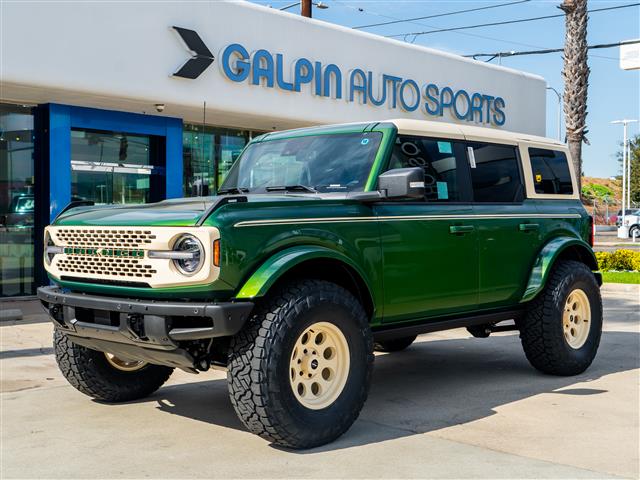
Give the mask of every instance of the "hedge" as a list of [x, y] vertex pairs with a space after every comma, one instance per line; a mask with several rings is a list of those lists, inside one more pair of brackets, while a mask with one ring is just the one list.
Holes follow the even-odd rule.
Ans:
[[640, 252], [626, 249], [620, 249], [613, 252], [596, 252], [596, 258], [601, 271], [636, 271], [640, 270]]

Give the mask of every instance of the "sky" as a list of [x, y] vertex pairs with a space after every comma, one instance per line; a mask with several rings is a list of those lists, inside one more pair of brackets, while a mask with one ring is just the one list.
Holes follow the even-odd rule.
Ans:
[[[587, 176], [606, 177], [617, 175], [622, 171], [615, 155], [622, 142], [623, 130], [621, 125], [611, 125], [611, 121], [625, 118], [640, 119], [640, 70], [626, 71], [619, 67], [619, 47], [589, 50], [590, 77], [588, 95], [587, 138], [590, 144], [583, 147], [583, 171]], [[563, 47], [564, 40], [564, 17], [538, 21], [430, 34], [417, 37], [413, 43], [462, 55], [511, 51], [521, 51]], [[509, 0], [489, 1], [375, 0], [362, 1], [340, 0], [321, 0], [330, 8], [322, 9], [314, 8], [313, 18], [349, 27], [357, 26], [507, 3]], [[557, 7], [562, 1], [531, 0], [526, 2], [486, 10], [363, 29], [368, 32], [381, 35], [392, 35], [563, 13]], [[594, 12], [589, 15], [588, 45], [611, 43], [640, 38], [640, 5], [617, 10]], [[500, 59], [502, 65], [542, 76], [549, 86], [562, 93], [563, 89], [562, 71], [563, 61], [561, 52], [552, 54], [520, 56]], [[547, 97], [547, 136], [557, 138], [558, 97], [549, 89]], [[639, 3], [635, 0], [589, 0], [588, 5], [589, 10], [613, 6]], [[295, 2], [275, 0], [257, 0], [253, 2], [279, 8]], [[629, 124], [629, 136], [640, 134], [639, 124]], [[295, 13], [300, 7], [293, 7], [287, 11]], [[564, 124], [561, 136], [564, 140]]]

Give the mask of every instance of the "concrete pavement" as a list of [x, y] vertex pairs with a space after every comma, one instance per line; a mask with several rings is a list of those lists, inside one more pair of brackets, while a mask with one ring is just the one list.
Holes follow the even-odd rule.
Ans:
[[215, 370], [196, 376], [177, 371], [164, 388], [145, 400], [109, 406], [91, 400], [69, 386], [58, 371], [51, 353], [51, 327], [46, 322], [0, 326], [1, 478], [206, 478], [380, 478], [384, 477], [491, 478], [639, 478], [640, 285], [605, 285], [605, 331], [597, 358], [591, 368], [578, 377], [562, 378], [543, 375], [529, 367], [515, 333], [498, 334], [486, 339], [471, 339], [464, 329], [426, 335], [405, 352], [377, 356], [371, 395], [358, 421], [344, 437], [325, 447], [303, 452], [291, 452], [273, 446], [244, 430], [228, 401], [224, 373]]

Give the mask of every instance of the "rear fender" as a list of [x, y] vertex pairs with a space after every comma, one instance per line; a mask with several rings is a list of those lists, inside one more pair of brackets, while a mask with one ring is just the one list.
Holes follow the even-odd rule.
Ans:
[[[574, 237], [561, 236], [551, 240], [542, 248], [537, 257], [529, 277], [528, 283], [520, 303], [532, 300], [544, 287], [553, 265], [560, 257], [570, 254], [569, 258], [577, 258], [588, 266], [593, 271], [599, 270], [596, 258], [590, 246], [582, 240]], [[601, 284], [601, 277], [599, 273], [594, 273], [599, 284]]]

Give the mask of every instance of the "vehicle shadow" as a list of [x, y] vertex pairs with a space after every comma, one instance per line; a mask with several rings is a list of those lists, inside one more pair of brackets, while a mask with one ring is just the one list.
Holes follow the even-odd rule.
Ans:
[[[481, 419], [493, 415], [497, 407], [544, 393], [556, 393], [560, 395], [598, 395], [606, 391], [587, 387], [565, 388], [575, 384], [586, 382], [611, 374], [638, 368], [640, 364], [638, 347], [640, 335], [634, 332], [604, 332], [599, 352], [592, 366], [583, 374], [572, 377], [558, 377], [542, 374], [531, 367], [525, 357], [517, 334], [496, 336], [485, 339], [466, 338], [431, 341], [419, 341], [403, 352], [376, 356], [372, 386], [368, 400], [357, 422], [344, 436], [329, 445], [295, 453], [304, 454], [343, 449], [419, 434]], [[155, 400], [162, 411], [229, 428], [245, 430], [235, 413], [227, 397], [226, 380], [221, 379], [164, 387], [146, 401]]]

